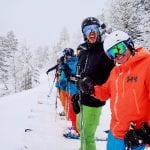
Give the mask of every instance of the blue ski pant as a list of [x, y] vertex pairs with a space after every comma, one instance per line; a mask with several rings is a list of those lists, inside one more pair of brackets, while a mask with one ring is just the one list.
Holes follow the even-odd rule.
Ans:
[[[124, 141], [123, 139], [119, 139], [114, 137], [111, 131], [108, 133], [108, 135], [107, 150], [125, 150], [125, 146]], [[144, 150], [145, 148], [145, 146], [136, 146], [131, 149], [133, 150]]]

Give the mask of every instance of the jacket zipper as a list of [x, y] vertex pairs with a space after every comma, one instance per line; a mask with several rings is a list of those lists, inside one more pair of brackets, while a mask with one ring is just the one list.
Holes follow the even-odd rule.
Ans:
[[137, 101], [136, 93], [134, 89], [132, 90], [133, 92], [135, 104], [137, 111], [138, 114], [140, 114], [140, 112]]
[[119, 88], [119, 84], [118, 86], [119, 80], [119, 76], [121, 76], [121, 72], [118, 76], [118, 77], [115, 82], [116, 90], [116, 96], [114, 104], [114, 110], [115, 118], [117, 121], [117, 122], [113, 128], [112, 131], [116, 130], [115, 129], [119, 124], [119, 120], [117, 112], [117, 106], [118, 100]]

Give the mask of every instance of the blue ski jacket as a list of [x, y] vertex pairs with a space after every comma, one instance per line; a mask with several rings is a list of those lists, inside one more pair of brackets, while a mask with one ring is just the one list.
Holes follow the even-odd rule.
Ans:
[[76, 73], [76, 68], [78, 60], [77, 56], [74, 56], [68, 59], [62, 64], [61, 69], [62, 69], [60, 77], [60, 84], [59, 82], [60, 89], [62, 89], [66, 91], [68, 91], [66, 92], [72, 95], [76, 93], [77, 93], [77, 88], [76, 83], [70, 80], [70, 77], [75, 77]]

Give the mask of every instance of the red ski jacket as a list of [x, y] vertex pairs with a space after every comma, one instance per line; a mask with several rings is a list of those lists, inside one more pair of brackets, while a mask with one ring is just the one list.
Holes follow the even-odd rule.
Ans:
[[136, 52], [137, 51], [134, 56], [130, 58], [127, 62], [119, 66], [114, 67], [106, 83], [101, 86], [95, 86], [95, 93], [94, 97], [105, 101], [110, 98], [111, 117], [111, 121], [110, 128], [114, 136], [118, 138], [123, 138], [126, 132], [129, 130], [130, 122], [135, 122], [136, 124], [136, 128], [139, 128], [141, 123], [145, 121], [150, 123], [150, 53], [146, 52], [143, 48], [136, 49]]

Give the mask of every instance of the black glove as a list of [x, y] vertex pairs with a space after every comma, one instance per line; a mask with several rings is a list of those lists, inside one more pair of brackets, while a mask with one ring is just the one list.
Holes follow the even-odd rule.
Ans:
[[79, 89], [82, 93], [89, 94], [90, 95], [94, 93], [94, 81], [89, 77], [84, 77], [83, 79], [79, 79], [78, 84]]
[[141, 127], [137, 132], [139, 136], [142, 140], [142, 143], [146, 144], [150, 144], [150, 128], [146, 122], [143, 122], [141, 125]]
[[99, 107], [104, 106], [106, 102], [104, 101], [100, 101], [99, 99], [93, 98], [95, 97], [88, 95], [90, 94], [81, 93], [81, 104], [92, 107]]
[[141, 124], [141, 128], [139, 129], [135, 129], [133, 128], [131, 129], [125, 134], [124, 139], [125, 144], [127, 148], [127, 150], [129, 150], [129, 149], [133, 147], [131, 146], [137, 146], [145, 144], [150, 144], [150, 127], [148, 127], [147, 122], [146, 124], [145, 122]]
[[78, 114], [80, 112], [80, 108], [79, 103], [80, 97], [79, 93], [75, 94], [74, 94], [71, 100], [74, 112], [76, 113], [74, 114]]
[[46, 71], [47, 76], [49, 72], [50, 71]]
[[130, 130], [125, 134], [124, 139], [124, 141], [127, 148], [127, 150], [129, 150], [134, 146], [136, 145], [137, 146], [141, 144], [141, 142], [135, 130]]

